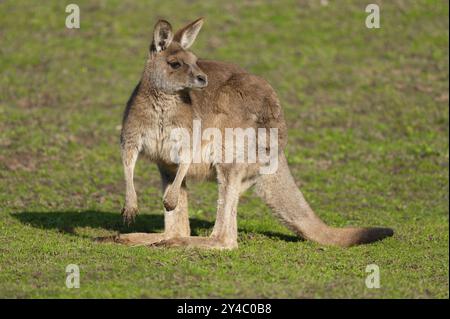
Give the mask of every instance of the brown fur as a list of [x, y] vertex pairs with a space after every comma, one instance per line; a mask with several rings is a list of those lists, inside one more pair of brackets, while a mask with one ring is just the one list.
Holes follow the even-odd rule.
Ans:
[[[127, 105], [124, 116], [121, 137], [122, 156], [126, 181], [126, 198], [122, 214], [126, 222], [132, 221], [137, 213], [137, 199], [133, 183], [134, 166], [139, 153], [143, 153], [158, 165], [162, 179], [165, 211], [165, 231], [161, 234], [147, 234], [139, 233], [122, 235], [116, 240], [132, 245], [140, 244], [169, 246], [178, 245], [211, 248], [237, 248], [237, 207], [240, 194], [254, 184], [257, 193], [286, 225], [300, 236], [324, 244], [347, 246], [371, 242], [392, 235], [392, 230], [385, 228], [332, 228], [323, 223], [313, 212], [297, 188], [289, 170], [283, 151], [287, 142], [287, 131], [280, 103], [272, 87], [263, 79], [249, 73], [237, 66], [222, 62], [199, 60], [188, 48], [194, 41], [203, 23], [203, 19], [198, 19], [173, 35], [171, 25], [162, 19], [155, 26], [154, 37], [143, 74]], [[262, 175], [258, 172], [259, 164], [194, 163], [175, 165], [168, 156], [171, 145], [169, 138], [171, 129], [179, 127], [192, 130], [193, 119], [201, 119], [202, 128], [219, 128], [222, 132], [226, 128], [278, 128], [279, 166], [276, 174]], [[200, 179], [216, 177], [219, 185], [219, 195], [216, 224], [210, 237], [191, 237], [190, 233], [187, 204], [186, 179]]]

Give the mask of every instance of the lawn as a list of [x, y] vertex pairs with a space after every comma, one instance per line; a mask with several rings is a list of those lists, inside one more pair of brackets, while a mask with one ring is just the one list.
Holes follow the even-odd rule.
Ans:
[[[449, 298], [449, 3], [443, 0], [413, 1], [307, 1], [118, 1], [76, 1], [81, 10], [81, 28], [69, 30], [65, 26], [67, 1], [0, 1], [0, 298], [162, 297], [263, 298]], [[332, 226], [391, 226], [396, 235], [378, 243], [348, 249], [325, 247], [298, 239], [273, 217], [269, 209], [249, 191], [241, 199], [238, 215], [239, 249], [231, 251], [131, 247], [92, 241], [95, 237], [135, 231], [160, 232], [164, 227], [159, 175], [154, 164], [139, 160], [135, 178], [141, 212], [133, 226], [123, 226], [120, 214], [125, 192], [119, 146], [120, 121], [125, 104], [141, 74], [156, 19], [164, 16], [177, 28], [203, 15], [207, 20], [192, 50], [201, 57], [234, 62], [269, 81], [276, 90], [284, 108], [290, 135], [286, 153], [295, 178], [316, 213]], [[214, 222], [217, 191], [215, 183], [190, 184], [190, 217], [193, 234], [208, 235]], [[373, 2], [380, 4], [381, 29], [366, 29], [366, 4]], [[66, 288], [66, 265], [77, 264], [81, 270], [79, 290]], [[366, 288], [366, 265], [379, 265], [381, 288]]]

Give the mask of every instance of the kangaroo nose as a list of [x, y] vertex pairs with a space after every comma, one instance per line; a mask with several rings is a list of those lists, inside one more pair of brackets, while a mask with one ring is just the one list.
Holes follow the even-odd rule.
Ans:
[[207, 76], [205, 75], [197, 75], [196, 78], [197, 82], [202, 85], [206, 85], [207, 83]]

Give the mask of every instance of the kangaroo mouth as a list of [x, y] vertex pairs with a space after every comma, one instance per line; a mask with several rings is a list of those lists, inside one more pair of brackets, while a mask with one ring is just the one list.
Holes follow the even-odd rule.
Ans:
[[202, 78], [202, 80], [197, 80], [192, 81], [191, 87], [192, 89], [196, 89], [200, 90], [203, 89], [208, 86], [208, 82], [207, 80]]
[[201, 86], [197, 85], [193, 85], [191, 88], [191, 89], [200, 91], [206, 88], [207, 86], [207, 84]]

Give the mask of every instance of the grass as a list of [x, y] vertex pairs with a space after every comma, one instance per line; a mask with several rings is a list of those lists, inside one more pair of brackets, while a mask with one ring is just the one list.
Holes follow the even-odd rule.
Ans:
[[[0, 298], [156, 297], [393, 298], [449, 298], [449, 119], [448, 114], [449, 70], [449, 6], [447, 1], [376, 1], [381, 7], [381, 29], [368, 29], [364, 26], [366, 1], [330, 1], [326, 6], [317, 1], [194, 1], [77, 1], [81, 9], [81, 29], [65, 29], [65, 2], [0, 1], [0, 253]], [[239, 249], [227, 252], [194, 250], [134, 248], [92, 242], [95, 237], [130, 231], [162, 232], [163, 222], [159, 177], [154, 165], [141, 160], [137, 165], [136, 180], [141, 214], [133, 227], [123, 226], [119, 215], [124, 193], [118, 138], [123, 107], [140, 76], [155, 20], [164, 16], [178, 27], [200, 16], [207, 19], [193, 50], [201, 57], [235, 62], [268, 80], [277, 91], [284, 107], [289, 130], [288, 157], [292, 172], [314, 210], [332, 226], [377, 225], [394, 227], [396, 236], [375, 244], [345, 249], [326, 247], [299, 240], [280, 224], [252, 192], [243, 195], [239, 208]], [[210, 182], [190, 187], [190, 216], [194, 234], [209, 234], [215, 218], [216, 186]], [[65, 266], [76, 263], [81, 268], [81, 289], [66, 289]], [[381, 289], [365, 288], [366, 265], [374, 263], [380, 267]]]

